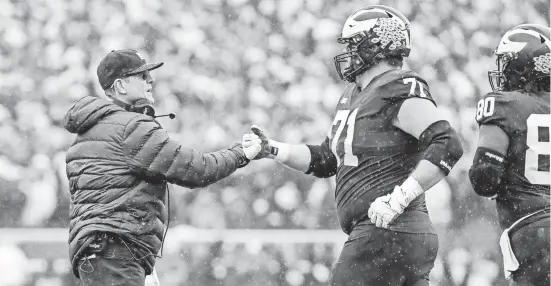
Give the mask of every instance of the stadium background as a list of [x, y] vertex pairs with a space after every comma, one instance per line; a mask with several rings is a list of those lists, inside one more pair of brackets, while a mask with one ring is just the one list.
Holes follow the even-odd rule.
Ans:
[[[0, 285], [76, 285], [69, 271], [65, 240], [69, 198], [64, 170], [64, 152], [74, 137], [60, 126], [61, 119], [76, 99], [86, 95], [101, 92], [95, 73], [96, 66], [104, 55], [112, 49], [134, 48], [151, 60], [164, 61], [165, 65], [154, 73], [158, 113], [175, 112], [175, 120], [161, 119], [166, 129], [186, 146], [208, 151], [231, 146], [254, 123], [264, 127], [274, 139], [294, 143], [317, 143], [323, 140], [332, 120], [331, 115], [343, 87], [334, 70], [333, 57], [341, 48], [335, 42], [342, 23], [350, 13], [368, 4], [385, 4], [401, 10], [411, 21], [413, 49], [407, 65], [427, 80], [436, 101], [462, 136], [465, 155], [447, 179], [428, 193], [429, 211], [440, 236], [440, 253], [431, 277], [433, 285], [506, 285], [502, 277], [494, 203], [475, 196], [466, 176], [477, 139], [474, 106], [479, 97], [490, 90], [486, 71], [495, 67], [493, 51], [503, 33], [512, 26], [528, 22], [549, 25], [549, 1], [528, 1], [429, 0], [421, 1], [251, 0], [135, 0], [123, 1], [91, 0], [0, 0], [0, 228]], [[315, 179], [292, 172], [271, 161], [265, 160], [252, 164], [228, 178], [205, 189], [193, 190], [171, 186], [171, 228], [164, 255], [157, 267], [162, 285], [324, 285], [345, 238], [338, 228], [334, 210], [333, 179]], [[255, 229], [250, 232], [226, 229]]]

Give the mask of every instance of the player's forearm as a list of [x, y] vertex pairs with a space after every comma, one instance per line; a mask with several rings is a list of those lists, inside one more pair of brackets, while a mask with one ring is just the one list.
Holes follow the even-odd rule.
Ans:
[[461, 157], [463, 153], [463, 149], [458, 135], [447, 121], [441, 120], [429, 125], [419, 136], [419, 146], [427, 146], [421, 160], [416, 168], [402, 185], [396, 188], [392, 195], [391, 202], [395, 202], [394, 205], [407, 206], [410, 202], [440, 181], [443, 177], [447, 176], [457, 162]]
[[322, 144], [318, 145], [289, 144], [269, 139], [264, 133], [264, 131], [254, 124], [250, 130], [262, 140], [262, 147], [260, 152], [256, 159], [265, 158], [274, 159], [292, 169], [321, 178], [327, 178], [335, 175], [337, 170], [337, 160], [329, 145], [329, 138], [326, 138]]
[[415, 179], [424, 191], [428, 190], [436, 184], [446, 176], [446, 175], [442, 169], [436, 165], [426, 160], [421, 160], [418, 165], [415, 169], [410, 175], [411, 178]]
[[443, 177], [447, 176], [453, 167], [462, 156], [463, 150], [458, 136], [446, 121], [440, 121], [431, 125], [421, 134], [420, 139], [421, 145], [428, 145], [419, 164], [402, 185], [398, 188], [392, 194], [393, 199], [403, 206], [407, 206], [410, 202], [440, 181]]
[[288, 167], [301, 172], [306, 173], [309, 168], [311, 160], [311, 154], [309, 149], [306, 145], [302, 144], [288, 144], [271, 140], [270, 141], [271, 145], [278, 148], [278, 153], [274, 159], [279, 162]]
[[446, 172], [442, 168], [427, 160], [422, 159], [415, 169], [405, 181], [400, 186], [396, 186], [394, 190], [391, 194], [388, 203], [392, 209], [401, 214], [406, 207], [415, 199], [433, 186], [446, 176]]

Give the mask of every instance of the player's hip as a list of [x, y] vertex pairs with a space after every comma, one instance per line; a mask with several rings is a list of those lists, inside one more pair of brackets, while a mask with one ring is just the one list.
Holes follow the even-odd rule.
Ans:
[[[500, 247], [502, 252], [504, 273], [506, 278], [513, 278], [514, 281], [528, 281], [540, 277], [549, 277], [550, 239], [550, 218], [548, 209], [541, 209], [525, 216], [517, 220], [504, 230], [500, 238]], [[532, 282], [527, 284], [533, 285]]]
[[387, 248], [390, 246], [402, 246], [400, 245], [411, 246], [416, 245], [424, 247], [438, 249], [438, 236], [434, 233], [427, 232], [419, 233], [395, 231], [391, 229], [379, 228], [372, 224], [368, 225], [367, 224], [356, 228], [349, 234], [348, 239], [345, 244], [345, 248], [348, 245], [360, 245], [367, 246], [366, 249], [370, 249], [373, 245], [376, 248]]
[[549, 265], [550, 247], [550, 221], [549, 212], [541, 214], [544, 216], [527, 224], [522, 225], [518, 227], [514, 227], [511, 233], [510, 233], [512, 249], [521, 265], [525, 262], [529, 263], [532, 260], [538, 260], [545, 259]]
[[[423, 210], [414, 209], [412, 210], [407, 210], [395, 219], [391, 225], [389, 225], [389, 230], [397, 232], [423, 234], [425, 233], [436, 234], [427, 211]], [[341, 226], [347, 234], [367, 232], [376, 227], [370, 220], [366, 213], [362, 213], [352, 214], [338, 211], [341, 224]]]
[[[438, 238], [436, 234], [426, 233], [409, 233], [399, 232], [373, 227], [367, 232], [353, 231], [344, 246], [340, 256], [334, 267], [330, 285], [412, 285], [417, 281], [425, 281], [434, 265], [438, 250]], [[348, 284], [352, 280], [357, 282]], [[349, 281], [344, 284], [340, 282]]]
[[515, 255], [519, 265], [518, 269], [512, 273], [513, 285], [549, 285], [550, 281], [550, 233], [549, 220], [548, 218], [545, 226], [541, 221], [537, 223], [532, 223], [524, 226], [517, 230], [512, 234], [511, 241], [512, 250]]

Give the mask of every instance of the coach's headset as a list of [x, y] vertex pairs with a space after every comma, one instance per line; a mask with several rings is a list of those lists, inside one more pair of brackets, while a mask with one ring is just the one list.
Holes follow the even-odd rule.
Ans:
[[161, 115], [156, 116], [155, 114], [155, 110], [152, 106], [147, 103], [144, 103], [139, 101], [134, 105], [128, 104], [116, 99], [112, 98], [111, 98], [113, 102], [114, 103], [119, 106], [130, 112], [134, 112], [150, 116], [154, 118], [165, 117], [170, 117], [168, 118], [173, 119], [176, 117], [174, 113], [172, 113]]

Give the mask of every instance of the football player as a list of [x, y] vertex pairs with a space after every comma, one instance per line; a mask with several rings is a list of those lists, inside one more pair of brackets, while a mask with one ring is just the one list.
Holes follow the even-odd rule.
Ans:
[[500, 225], [504, 230], [500, 240], [500, 244], [504, 258], [504, 269], [506, 277], [513, 279], [512, 285], [550, 285], [550, 263], [550, 171], [549, 167], [551, 146], [549, 134], [551, 121], [550, 108], [551, 31], [548, 27], [533, 24], [524, 24], [513, 28], [505, 33], [496, 49], [497, 61], [497, 70], [489, 71], [489, 79], [493, 92], [486, 95], [478, 102], [476, 117], [479, 127], [479, 143], [469, 175], [473, 188], [478, 195], [495, 198]]
[[329, 285], [428, 285], [428, 275], [433, 266], [438, 251], [438, 239], [430, 221], [425, 201], [424, 192], [446, 176], [463, 153], [459, 137], [437, 108], [426, 81], [413, 71], [402, 70], [403, 60], [410, 52], [410, 23], [402, 13], [390, 7], [373, 4], [353, 13], [346, 21], [337, 42], [344, 46], [344, 51], [335, 57], [336, 68], [341, 78], [349, 83], [337, 104], [332, 125], [325, 140], [320, 145], [292, 145], [268, 139], [261, 129], [253, 125], [252, 129], [263, 141], [263, 149], [258, 157], [272, 158], [294, 169], [322, 178], [336, 176], [336, 187], [335, 194], [338, 218], [342, 229], [349, 237], [332, 271]]

